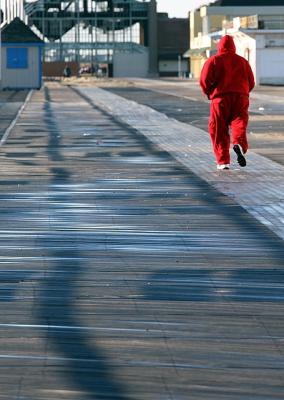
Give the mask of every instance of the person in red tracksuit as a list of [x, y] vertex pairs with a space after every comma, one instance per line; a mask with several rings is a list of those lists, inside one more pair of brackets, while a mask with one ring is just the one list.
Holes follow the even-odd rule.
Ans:
[[207, 60], [202, 69], [200, 80], [200, 85], [203, 91], [211, 101], [210, 114], [208, 128], [212, 141], [213, 147], [217, 162], [217, 170], [229, 169], [230, 165], [230, 140], [229, 127], [231, 127], [233, 149], [237, 156], [237, 161], [241, 167], [246, 166], [246, 160], [244, 156], [248, 149], [248, 145], [246, 132], [248, 121], [249, 93], [255, 86], [254, 77], [250, 65], [246, 59], [236, 54], [236, 48], [232, 37], [226, 34], [220, 41], [218, 45], [218, 53]]

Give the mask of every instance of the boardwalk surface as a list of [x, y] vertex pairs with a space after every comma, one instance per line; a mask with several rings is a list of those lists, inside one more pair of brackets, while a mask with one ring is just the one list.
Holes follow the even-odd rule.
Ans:
[[[131, 80], [129, 85], [117, 85], [109, 83], [105, 88], [128, 99], [136, 101], [162, 112], [171, 118], [174, 118], [182, 122], [191, 124], [207, 131], [209, 109], [210, 103], [202, 93], [198, 83], [186, 80], [185, 81], [145, 80]], [[267, 157], [284, 165], [284, 129], [283, 125], [284, 117], [284, 87], [273, 87], [261, 86], [255, 88], [250, 97], [250, 114], [248, 130], [248, 138], [250, 146], [250, 150]]]
[[284, 398], [284, 300], [283, 241], [233, 201], [216, 190], [132, 128], [91, 104], [71, 89], [50, 83], [43, 91], [34, 94], [1, 152], [0, 200], [1, 204], [1, 259], [0, 380], [0, 399], [11, 400], [94, 400], [98, 399], [121, 400], [271, 400]]
[[0, 91], [0, 134], [2, 134], [8, 127], [22, 105], [27, 95], [27, 90], [21, 90], [19, 91]]

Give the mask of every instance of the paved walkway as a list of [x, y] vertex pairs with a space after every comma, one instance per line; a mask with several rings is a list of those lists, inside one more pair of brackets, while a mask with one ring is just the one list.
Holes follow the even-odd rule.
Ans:
[[[102, 104], [102, 91], [84, 92], [84, 97], [69, 88], [50, 83], [40, 92], [35, 92], [2, 148], [0, 185], [1, 219], [1, 314], [0, 333], [1, 383], [0, 398], [8, 400], [83, 400], [87, 399], [132, 400], [271, 400], [284, 398], [283, 330], [284, 326], [283, 241], [230, 198], [223, 194], [148, 139], [135, 126], [136, 117], [129, 108], [127, 115], [133, 122], [126, 124], [119, 113], [119, 103]], [[142, 115], [145, 129], [153, 133], [153, 116], [160, 125], [163, 116], [148, 112]], [[231, 178], [238, 177], [239, 172], [232, 171]], [[164, 118], [170, 128], [173, 121]]]
[[28, 92], [25, 90], [21, 90], [19, 91], [0, 91], [0, 139], [9, 127], [12, 121], [16, 116], [18, 112], [23, 104], [27, 96]]
[[[231, 197], [261, 222], [267, 226], [284, 239], [284, 166], [281, 165], [253, 152], [248, 155], [248, 167], [241, 170], [236, 163], [229, 172], [216, 172], [215, 162], [207, 132], [195, 127], [169, 118], [165, 115], [145, 106], [97, 88], [79, 89], [90, 98], [94, 104], [99, 105], [116, 117], [122, 120], [142, 133], [152, 141], [171, 153], [189, 169], [223, 193]], [[235, 158], [232, 153], [231, 158]]]
[[[139, 79], [137, 80], [127, 80], [121, 84], [115, 80], [104, 83], [107, 89], [123, 97], [151, 107], [158, 111], [164, 113], [169, 117], [194, 126], [206, 131], [207, 132], [209, 109], [209, 102], [202, 93], [199, 86], [195, 81], [181, 80], [170, 81], [162, 80], [151, 80]], [[250, 104], [250, 116], [248, 130], [248, 138], [251, 151], [264, 156], [283, 165], [284, 165], [284, 129], [283, 125], [284, 115], [284, 87], [266, 87], [256, 87], [251, 95]]]

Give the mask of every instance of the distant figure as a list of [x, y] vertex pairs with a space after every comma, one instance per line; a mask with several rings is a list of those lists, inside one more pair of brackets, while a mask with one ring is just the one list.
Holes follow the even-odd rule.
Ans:
[[66, 66], [65, 67], [63, 73], [64, 78], [68, 78], [71, 77], [71, 69], [68, 65]]
[[226, 34], [219, 42], [217, 55], [210, 57], [203, 66], [200, 79], [200, 85], [203, 91], [211, 101], [210, 116], [208, 127], [212, 142], [214, 151], [216, 157], [218, 170], [230, 169], [230, 140], [229, 127], [231, 127], [233, 148], [237, 156], [237, 161], [241, 167], [245, 167], [246, 163], [245, 154], [248, 149], [248, 145], [246, 132], [248, 121], [249, 93], [255, 86], [254, 77], [250, 65], [246, 59], [236, 54], [236, 48], [232, 37]]

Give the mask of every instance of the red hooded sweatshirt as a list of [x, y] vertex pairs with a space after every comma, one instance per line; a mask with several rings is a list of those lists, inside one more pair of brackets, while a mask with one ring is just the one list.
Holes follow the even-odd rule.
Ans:
[[254, 88], [255, 83], [253, 74], [250, 65], [246, 59], [236, 54], [236, 48], [232, 37], [228, 35], [225, 35], [218, 44], [218, 51], [217, 55], [210, 57], [203, 66], [200, 79], [200, 85], [204, 93], [211, 99], [232, 93], [240, 93], [248, 96], [250, 91]]

